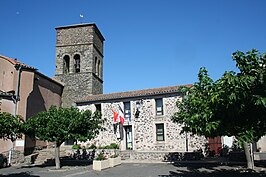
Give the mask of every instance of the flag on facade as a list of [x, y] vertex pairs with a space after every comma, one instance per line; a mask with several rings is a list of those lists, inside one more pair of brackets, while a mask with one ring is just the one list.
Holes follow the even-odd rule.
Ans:
[[114, 118], [114, 123], [119, 122], [121, 122], [123, 125], [125, 120], [123, 111], [119, 105], [119, 107], [118, 112], [117, 112], [113, 110], [112, 109]]
[[119, 129], [120, 139], [123, 140], [124, 134], [124, 128], [122, 122], [120, 122], [119, 125]]
[[114, 129], [114, 134], [116, 135], [117, 139], [121, 139], [120, 125], [119, 127], [119, 124], [121, 123], [115, 123], [114, 125], [113, 123]]
[[114, 123], [113, 125], [114, 131], [115, 136], [116, 135], [117, 129], [117, 123]]
[[120, 106], [119, 104], [118, 116], [119, 118], [119, 123], [120, 121], [123, 125], [124, 124], [125, 118], [124, 117], [124, 113], [121, 107]]
[[114, 123], [113, 126], [114, 130], [114, 134], [115, 134], [117, 139], [123, 140], [124, 134], [124, 128], [122, 123], [120, 122], [118, 123]]
[[112, 110], [114, 118], [113, 120], [114, 122], [113, 126], [114, 130], [114, 134], [116, 135], [117, 139], [123, 140], [124, 134], [124, 129], [123, 125], [125, 120], [124, 115], [124, 113], [121, 107], [119, 106], [121, 105], [118, 105], [119, 107], [118, 111], [116, 111]]
[[118, 122], [118, 113], [115, 111], [113, 111], [114, 121], [114, 123]]

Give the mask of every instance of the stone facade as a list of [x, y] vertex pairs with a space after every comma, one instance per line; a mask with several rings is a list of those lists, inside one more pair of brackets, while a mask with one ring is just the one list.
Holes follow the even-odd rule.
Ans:
[[64, 88], [62, 96], [62, 107], [65, 107], [72, 106], [76, 100], [82, 99], [82, 95], [87, 95], [98, 94], [103, 92], [102, 81], [98, 78], [95, 77], [93, 73], [74, 73], [76, 74], [60, 75], [56, 76], [56, 80], [58, 80], [64, 83]]
[[[176, 101], [182, 99], [182, 97], [177, 91], [168, 93], [162, 88], [161, 90], [162, 94], [155, 91], [154, 94], [145, 95], [145, 90], [140, 91], [140, 96], [133, 95], [130, 97], [131, 92], [127, 92], [127, 96], [123, 98], [123, 94], [106, 94], [106, 98], [102, 99], [98, 97], [105, 97], [102, 95], [97, 97], [96, 95], [88, 101], [77, 102], [77, 105], [80, 110], [88, 110], [96, 111], [97, 105], [101, 105], [102, 118], [106, 119], [105, 125], [106, 131], [100, 132], [99, 136], [93, 140], [85, 143], [82, 145], [89, 145], [93, 143], [100, 147], [112, 143], [120, 143], [120, 150], [133, 150], [138, 152], [185, 152], [188, 147], [188, 151], [194, 151], [200, 149], [204, 150], [207, 142], [206, 138], [192, 135], [180, 134], [181, 130], [181, 125], [171, 122], [171, 116], [177, 111]], [[124, 104], [130, 102], [130, 114], [131, 120], [126, 118], [123, 125], [124, 139], [120, 141], [114, 133], [113, 123], [113, 110], [118, 110], [118, 107], [124, 108]], [[156, 99], [162, 99], [163, 105], [163, 115], [156, 115]], [[159, 141], [157, 138], [157, 130], [156, 125], [158, 124], [163, 125], [163, 133], [164, 139]], [[137, 109], [136, 105], [141, 102], [139, 117], [134, 116]], [[133, 141], [130, 149], [127, 145], [129, 138]], [[127, 130], [131, 130], [129, 137]], [[166, 154], [164, 153], [161, 154], [160, 158]], [[113, 95], [121, 95], [117, 98]]]
[[[72, 106], [74, 102], [80, 99], [85, 96], [103, 93], [103, 43], [104, 39], [100, 32], [95, 24], [79, 24], [81, 25], [76, 25], [60, 27], [56, 28], [57, 33], [56, 42], [56, 70], [55, 79], [63, 83], [64, 85], [64, 89], [62, 97], [62, 107], [68, 107]], [[78, 59], [78, 62], [75, 60]]]

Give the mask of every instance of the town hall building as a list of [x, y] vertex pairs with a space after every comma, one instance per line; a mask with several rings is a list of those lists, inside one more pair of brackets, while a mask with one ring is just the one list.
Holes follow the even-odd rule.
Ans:
[[[178, 90], [179, 86], [170, 86], [159, 88], [149, 89], [132, 91], [106, 94], [95, 95], [86, 97], [76, 102], [77, 106], [80, 110], [86, 110], [88, 109], [94, 111], [99, 110], [102, 114], [102, 118], [106, 120], [104, 126], [106, 130], [102, 132], [93, 140], [82, 144], [89, 146], [94, 143], [97, 146], [104, 146], [113, 143], [119, 144], [122, 151], [130, 150], [136, 153], [130, 153], [130, 159], [135, 159], [144, 160], [142, 159], [162, 160], [165, 155], [170, 152], [178, 152], [195, 151], [200, 149], [204, 150], [207, 142], [206, 138], [181, 132], [182, 125], [171, 122], [171, 116], [178, 111], [176, 104], [177, 100], [182, 100], [182, 95]], [[122, 134], [118, 137], [114, 128], [114, 111], [119, 113], [119, 109], [122, 109], [124, 119], [122, 126]]]

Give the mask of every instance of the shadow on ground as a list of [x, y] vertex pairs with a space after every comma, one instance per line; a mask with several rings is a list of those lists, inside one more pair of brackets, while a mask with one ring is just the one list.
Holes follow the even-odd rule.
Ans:
[[[266, 177], [266, 171], [259, 171], [257, 168], [257, 171], [248, 170], [243, 166], [235, 165], [225, 166], [217, 164], [199, 164], [195, 163], [191, 164], [187, 163], [186, 164], [178, 163], [174, 163], [173, 166], [177, 167], [175, 171], [169, 171], [169, 174], [165, 175], [157, 175], [160, 177], [189, 177], [193, 176], [198, 177], [224, 177], [228, 176], [239, 177]], [[184, 167], [182, 168], [177, 168], [179, 167]]]
[[233, 164], [214, 163], [181, 163], [177, 162], [172, 164], [174, 165], [172, 166], [179, 167], [185, 167], [190, 171], [194, 171], [202, 169], [209, 170], [214, 170], [222, 168], [223, 166], [228, 168], [228, 169], [232, 168], [237, 169], [245, 169], [246, 166], [245, 165]]
[[176, 172], [174, 171], [169, 171], [169, 175], [157, 175], [160, 177], [194, 177], [192, 176], [199, 177], [224, 177], [228, 176], [239, 177], [261, 177], [266, 176], [266, 174], [263, 172], [248, 172], [232, 170], [216, 170], [211, 172], [203, 171], [180, 171], [180, 170]]
[[[87, 166], [92, 164], [92, 160], [80, 160], [65, 158], [60, 158], [61, 167], [66, 166]], [[22, 168], [26, 168], [41, 167], [41, 168], [44, 167], [55, 166], [55, 160], [53, 159], [48, 159], [46, 162], [40, 165], [28, 165], [20, 167]]]
[[20, 173], [16, 173], [4, 175], [2, 175], [0, 173], [0, 177], [39, 177], [41, 176], [31, 175], [30, 172], [22, 172]]

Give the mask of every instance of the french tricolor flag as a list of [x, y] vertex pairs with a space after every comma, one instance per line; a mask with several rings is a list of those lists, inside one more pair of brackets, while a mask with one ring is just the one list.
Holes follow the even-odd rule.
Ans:
[[114, 118], [114, 122], [116, 123], [117, 122], [121, 122], [123, 125], [125, 120], [124, 118], [124, 114], [123, 111], [120, 106], [119, 104], [119, 107], [118, 112], [117, 112], [113, 110]]

